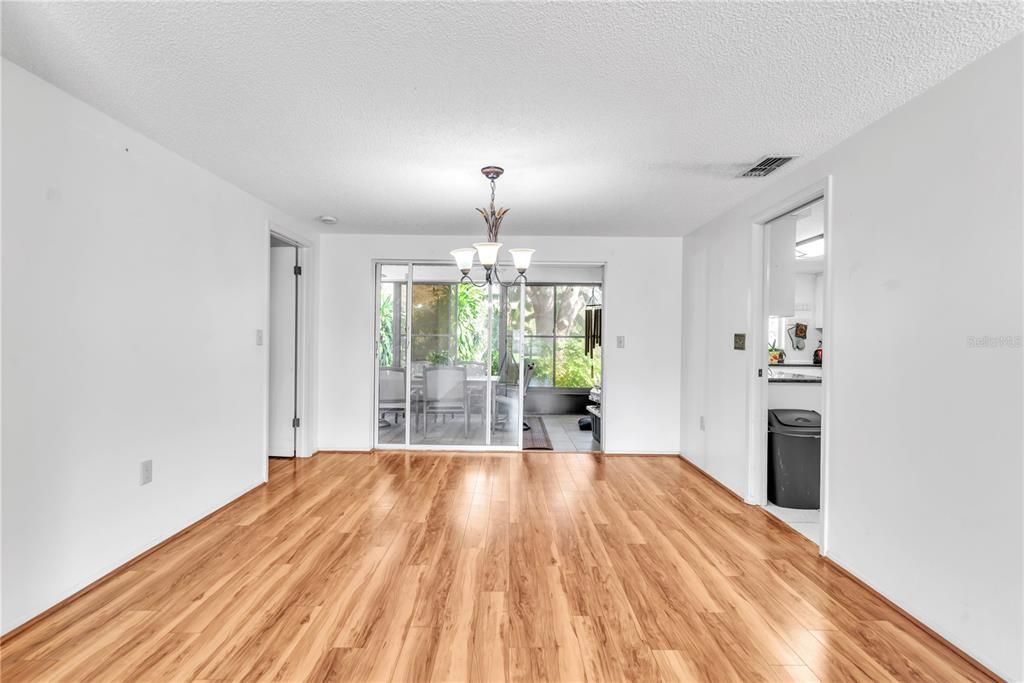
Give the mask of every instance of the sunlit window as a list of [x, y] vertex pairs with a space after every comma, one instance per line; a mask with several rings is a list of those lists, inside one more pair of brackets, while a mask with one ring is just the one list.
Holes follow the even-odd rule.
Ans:
[[601, 382], [601, 359], [599, 350], [591, 356], [585, 353], [584, 335], [585, 329], [585, 309], [592, 296], [600, 300], [600, 285], [531, 284], [526, 287], [525, 330], [526, 356], [535, 366], [532, 387], [588, 388]]

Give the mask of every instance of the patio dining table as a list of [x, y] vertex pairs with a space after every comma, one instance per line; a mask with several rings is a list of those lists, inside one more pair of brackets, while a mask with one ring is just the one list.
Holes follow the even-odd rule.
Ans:
[[[486, 387], [488, 382], [495, 386], [499, 381], [501, 376], [495, 375], [476, 375], [466, 377], [466, 384], [470, 401], [475, 397], [480, 397], [482, 401], [486, 395]], [[424, 378], [421, 374], [411, 376], [411, 401], [414, 418], [418, 424], [419, 407], [423, 400]], [[496, 393], [493, 389], [491, 394], [492, 410], [494, 416], [494, 405]], [[486, 419], [482, 411], [481, 420]]]

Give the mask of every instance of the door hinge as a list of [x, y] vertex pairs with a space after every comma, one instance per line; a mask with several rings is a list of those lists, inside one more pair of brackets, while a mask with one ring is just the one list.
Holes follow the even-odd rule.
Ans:
[[298, 428], [301, 426], [301, 422], [300, 418], [296, 417], [294, 417], [292, 421], [292, 427], [294, 428]]
[[293, 271], [294, 275], [299, 276], [302, 274], [302, 267], [297, 265], [293, 267]]

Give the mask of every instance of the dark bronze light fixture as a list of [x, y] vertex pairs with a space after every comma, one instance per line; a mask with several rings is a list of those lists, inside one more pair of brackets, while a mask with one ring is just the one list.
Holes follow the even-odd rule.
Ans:
[[[496, 267], [499, 252], [502, 244], [497, 241], [502, 220], [510, 209], [504, 208], [495, 209], [495, 193], [496, 181], [505, 171], [499, 166], [486, 166], [480, 171], [490, 181], [491, 197], [489, 209], [477, 208], [487, 226], [487, 242], [474, 243], [472, 248], [460, 248], [450, 252], [462, 274], [461, 282], [468, 283], [481, 287], [496, 282], [504, 286], [510, 286], [526, 280], [526, 273], [535, 250], [519, 248], [509, 250], [518, 274], [511, 284], [502, 282]], [[484, 282], [478, 284], [469, 275], [472, 268], [474, 259], [477, 254], [485, 272]]]

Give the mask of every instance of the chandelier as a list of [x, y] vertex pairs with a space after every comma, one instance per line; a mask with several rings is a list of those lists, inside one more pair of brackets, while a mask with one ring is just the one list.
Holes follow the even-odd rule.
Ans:
[[[489, 209], [477, 208], [487, 226], [487, 242], [474, 243], [472, 248], [460, 248], [450, 252], [462, 274], [461, 282], [481, 287], [495, 283], [508, 287], [526, 280], [526, 271], [529, 267], [534, 249], [520, 248], [508, 249], [518, 274], [511, 283], [502, 282], [497, 267], [498, 254], [503, 244], [498, 241], [499, 230], [503, 219], [510, 209], [505, 208], [495, 209], [495, 191], [496, 181], [504, 172], [502, 168], [495, 166], [487, 166], [481, 169], [481, 173], [490, 180], [491, 198]], [[476, 283], [469, 275], [476, 255], [484, 269], [484, 282]]]

